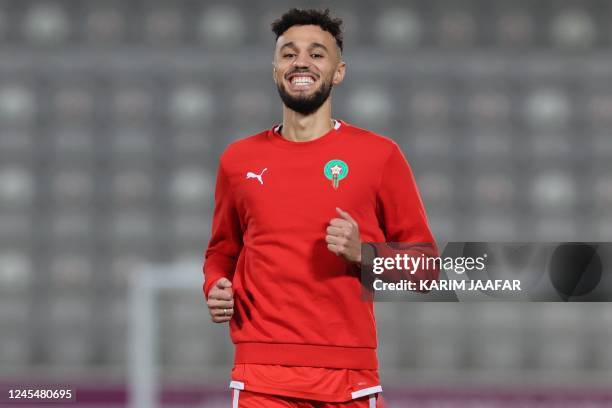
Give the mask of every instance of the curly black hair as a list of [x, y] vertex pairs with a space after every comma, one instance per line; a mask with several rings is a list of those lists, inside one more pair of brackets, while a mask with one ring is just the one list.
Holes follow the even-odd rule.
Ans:
[[317, 9], [306, 9], [292, 8], [271, 24], [272, 31], [275, 33], [277, 39], [286, 31], [291, 27], [297, 25], [317, 25], [323, 30], [329, 32], [334, 38], [341, 52], [343, 51], [342, 19], [330, 17], [330, 9], [319, 10]]

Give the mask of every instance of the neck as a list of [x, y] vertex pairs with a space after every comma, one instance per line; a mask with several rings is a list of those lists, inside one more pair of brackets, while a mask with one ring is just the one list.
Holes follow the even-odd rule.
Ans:
[[298, 142], [304, 142], [316, 139], [324, 135], [333, 128], [333, 122], [331, 118], [331, 95], [317, 111], [309, 115], [303, 115], [288, 108], [283, 105], [283, 112], [282, 135], [287, 140]]

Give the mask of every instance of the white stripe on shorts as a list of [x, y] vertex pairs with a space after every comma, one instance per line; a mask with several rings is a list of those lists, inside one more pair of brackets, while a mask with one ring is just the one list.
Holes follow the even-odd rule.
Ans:
[[[233, 389], [234, 394], [233, 399], [233, 403], [232, 408], [238, 408], [240, 390], [238, 389]], [[369, 406], [372, 407], [372, 405]]]
[[376, 395], [374, 394], [375, 395], [370, 395], [369, 400], [369, 408], [376, 408]]
[[378, 386], [375, 386], [359, 390], [351, 393], [352, 400], [353, 399], [355, 399], [360, 398], [364, 396], [382, 392], [383, 391], [381, 385], [376, 385]]
[[245, 388], [245, 386], [243, 382], [237, 381], [231, 381], [229, 387], [229, 388], [233, 389], [244, 390]]

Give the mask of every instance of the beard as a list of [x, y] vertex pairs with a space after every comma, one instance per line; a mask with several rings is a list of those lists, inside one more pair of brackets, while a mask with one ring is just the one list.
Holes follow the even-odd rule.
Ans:
[[309, 96], [294, 96], [288, 93], [283, 83], [279, 82], [277, 85], [277, 89], [281, 99], [286, 107], [294, 111], [306, 116], [316, 112], [320, 107], [329, 97], [333, 86], [331, 81], [325, 81], [313, 95]]

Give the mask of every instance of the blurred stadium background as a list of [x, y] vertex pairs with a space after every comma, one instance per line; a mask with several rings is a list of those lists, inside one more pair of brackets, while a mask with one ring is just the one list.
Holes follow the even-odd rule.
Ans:
[[[217, 157], [228, 143], [281, 121], [280, 103], [271, 79], [273, 37], [268, 24], [291, 6], [328, 7], [345, 20], [347, 78], [334, 92], [334, 116], [392, 137], [402, 146], [415, 172], [435, 235], [440, 240], [517, 241], [612, 240], [612, 3], [606, 0], [486, 1], [482, 0], [287, 2], [258, 1], [116, 1], [0, 0], [0, 384], [60, 383], [76, 387], [81, 405], [124, 406], [128, 400], [130, 310], [128, 297], [130, 277], [147, 264], [160, 270], [179, 261], [195, 284], [191, 288], [160, 291], [156, 310], [160, 389], [166, 406], [228, 407], [228, 379], [232, 350], [225, 327], [210, 324], [200, 290], [202, 253], [208, 241]], [[446, 304], [386, 303], [377, 305], [383, 382], [391, 407], [428, 406], [527, 406], [556, 402], [572, 406], [612, 406], [612, 353], [612, 311], [609, 304]]]

